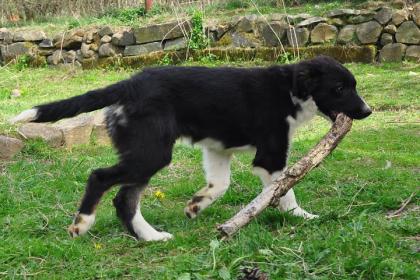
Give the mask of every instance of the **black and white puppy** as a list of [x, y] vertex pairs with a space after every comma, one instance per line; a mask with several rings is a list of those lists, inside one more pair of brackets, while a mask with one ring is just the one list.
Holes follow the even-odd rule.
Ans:
[[[156, 231], [143, 217], [140, 211], [139, 196], [154, 174], [170, 163], [175, 140], [181, 137], [187, 138], [203, 147], [204, 168], [206, 173], [207, 185], [195, 194], [185, 208], [186, 215], [192, 218], [226, 192], [230, 182], [230, 160], [233, 151], [247, 147], [255, 149], [253, 164], [255, 172], [266, 186], [284, 170], [293, 133], [298, 125], [309, 120], [319, 111], [333, 121], [338, 113], [342, 112], [354, 119], [362, 119], [371, 114], [371, 110], [356, 91], [356, 81], [352, 73], [332, 58], [323, 56], [291, 65], [253, 68], [160, 67], [147, 69], [127, 80], [68, 99], [38, 106], [23, 112], [14, 118], [12, 122], [51, 122], [110, 106], [107, 115], [108, 131], [119, 154], [119, 162], [111, 167], [94, 170], [88, 180], [86, 190], [79, 209], [69, 231], [73, 237], [86, 233], [94, 223], [96, 206], [105, 192], [115, 185], [122, 185], [114, 200], [117, 214], [132, 235], [145, 240], [166, 240], [172, 237], [170, 233]], [[316, 217], [298, 206], [292, 189], [281, 200], [279, 209], [310, 219]]]

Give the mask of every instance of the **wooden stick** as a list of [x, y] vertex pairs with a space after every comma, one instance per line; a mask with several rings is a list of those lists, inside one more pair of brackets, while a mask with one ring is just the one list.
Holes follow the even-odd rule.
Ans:
[[225, 236], [229, 237], [236, 233], [239, 229], [247, 224], [256, 216], [269, 206], [277, 206], [279, 202], [280, 197], [287, 193], [290, 189], [312, 169], [320, 164], [325, 157], [329, 155], [343, 138], [350, 130], [352, 125], [352, 119], [343, 114], [339, 114], [334, 123], [329, 131], [313, 149], [305, 156], [285, 171], [281, 177], [276, 180], [269, 186], [263, 189], [263, 190], [256, 198], [229, 220], [218, 226], [218, 230]]

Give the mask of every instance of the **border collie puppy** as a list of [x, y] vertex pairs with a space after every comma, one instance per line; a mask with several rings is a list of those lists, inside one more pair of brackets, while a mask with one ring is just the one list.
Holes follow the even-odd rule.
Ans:
[[[130, 78], [101, 89], [93, 90], [82, 95], [51, 103], [37, 106], [16, 116], [11, 122], [51, 122], [110, 106], [107, 115], [108, 130], [119, 155], [119, 162], [113, 166], [94, 170], [89, 177], [83, 199], [69, 231], [73, 237], [86, 233], [93, 225], [95, 218], [95, 209], [104, 193], [115, 185], [121, 185], [120, 189], [113, 201], [118, 216], [132, 235], [143, 240], [166, 240], [172, 237], [171, 233], [157, 231], [144, 219], [140, 211], [139, 196], [153, 175], [171, 162], [172, 152], [176, 139], [183, 137], [202, 145], [207, 184], [189, 200], [184, 212], [189, 218], [193, 218], [227, 191], [230, 181], [230, 163], [232, 152], [237, 149], [248, 147], [255, 148], [254, 171], [261, 179], [264, 186], [268, 185], [285, 169], [292, 136], [297, 126], [309, 120], [319, 111], [333, 122], [337, 114], [342, 112], [354, 119], [363, 119], [371, 114], [371, 109], [356, 92], [356, 80], [349, 70], [333, 59], [324, 55], [313, 59], [290, 65], [274, 66], [266, 68], [244, 68], [166, 67], [150, 68]], [[300, 208], [291, 189], [280, 201], [279, 209], [308, 219], [317, 217]]]

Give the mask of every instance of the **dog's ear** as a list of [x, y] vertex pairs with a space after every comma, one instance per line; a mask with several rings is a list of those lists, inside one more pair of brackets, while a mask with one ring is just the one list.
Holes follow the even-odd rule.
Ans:
[[298, 67], [295, 71], [294, 80], [294, 86], [295, 90], [294, 95], [300, 99], [305, 100], [311, 96], [313, 92], [317, 87], [318, 81], [315, 71], [314, 71], [307, 65], [298, 65], [302, 67]]

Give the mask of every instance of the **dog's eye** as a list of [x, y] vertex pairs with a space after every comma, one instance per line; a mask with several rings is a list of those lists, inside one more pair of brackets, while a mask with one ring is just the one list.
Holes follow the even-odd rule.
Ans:
[[336, 89], [337, 96], [338, 95], [340, 96], [343, 95], [344, 91], [342, 86], [338, 86]]

